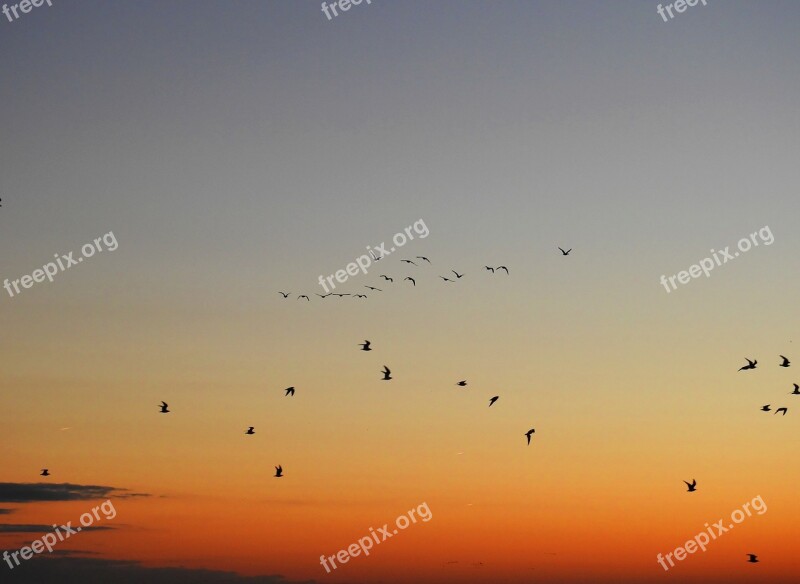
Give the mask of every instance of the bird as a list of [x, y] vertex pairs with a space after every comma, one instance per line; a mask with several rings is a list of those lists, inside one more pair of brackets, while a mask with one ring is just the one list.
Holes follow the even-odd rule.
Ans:
[[770, 404], [769, 404], [762, 406], [761, 411], [762, 411], [766, 412], [771, 411], [770, 406]]
[[800, 385], [799, 385], [795, 383], [794, 386], [794, 390], [792, 393], [792, 395], [800, 395]]
[[682, 481], [687, 485], [688, 489], [687, 492], [695, 492], [696, 490], [696, 485], [697, 483], [695, 479], [693, 479], [692, 483], [686, 482], [688, 481]]
[[489, 401], [489, 407], [491, 407], [499, 398], [499, 396], [493, 396]]
[[318, 296], [323, 299], [332, 294], [333, 293], [324, 294], [326, 295], [321, 295], [317, 293], [314, 293]]
[[300, 299], [304, 298], [308, 301], [310, 301], [310, 298], [306, 295], [299, 295], [297, 299], [299, 300]]
[[411, 264], [415, 266], [417, 266], [418, 265], [414, 262], [410, 260], [404, 259], [402, 259], [401, 262], [403, 262]]
[[273, 476], [276, 478], [281, 478], [283, 475], [283, 470], [281, 465], [279, 465], [275, 467], [276, 471], [276, 474]]
[[505, 266], [499, 266], [495, 269], [499, 270], [502, 269], [506, 271], [507, 275], [509, 274], [508, 268]]
[[781, 407], [776, 410], [775, 413], [776, 414], [780, 412], [785, 416], [788, 411], [788, 408], [786, 407]]
[[438, 276], [441, 278], [446, 282], [453, 282], [453, 280], [447, 278], [442, 276]]
[[745, 554], [750, 558], [746, 561], [749, 563], [758, 563], [759, 561], [756, 554]]
[[431, 264], [430, 260], [427, 257], [423, 256], [416, 256], [417, 259], [420, 259], [426, 261], [430, 264]]
[[295, 393], [295, 388], [296, 387], [292, 386], [285, 389], [285, 396], [293, 396]]
[[161, 405], [159, 406], [161, 409], [160, 413], [170, 413], [170, 411], [168, 409], [168, 405], [166, 402], [162, 401]]
[[384, 278], [386, 280], [390, 282], [393, 282], [393, 278], [389, 277], [385, 275], [380, 275], [380, 278]]
[[746, 370], [754, 369], [756, 368], [757, 360], [755, 360], [751, 361], [750, 359], [746, 358], [745, 358], [748, 363], [748, 365], [744, 366], [743, 367], [739, 369], [739, 371]]
[[566, 251], [559, 247], [558, 248], [562, 253], [563, 256], [568, 256], [569, 254], [572, 250], [572, 248]]
[[411, 277], [407, 277], [403, 279], [406, 280], [410, 280], [415, 287], [415, 279]]
[[778, 366], [783, 367], [788, 367], [790, 366], [790, 362], [785, 356], [781, 355], [780, 356], [783, 360], [783, 362]]
[[288, 298], [291, 293], [291, 292], [289, 293], [279, 292], [279, 294], [283, 295], [283, 299]]
[[385, 364], [382, 372], [384, 376], [382, 380], [390, 380], [392, 379], [390, 370]]
[[49, 469], [45, 469], [47, 468], [41, 470], [40, 476], [50, 476]]
[[467, 385], [467, 381], [466, 380], [462, 380], [458, 382], [457, 383], [456, 385], [463, 387]]
[[346, 293], [331, 293], [334, 295], [340, 297], [346, 296], [350, 296], [352, 294]]
[[451, 270], [457, 278], [458, 279], [460, 279], [465, 274], [458, 274], [455, 270]]
[[367, 296], [363, 294], [358, 294], [354, 295], [354, 298], [367, 298]]
[[527, 438], [527, 444], [530, 445], [531, 441], [531, 437], [534, 432], [535, 434], [535, 428], [534, 430], [533, 428], [524, 434]]
[[254, 428], [254, 427], [250, 426], [252, 427], [248, 427], [248, 430], [244, 433], [248, 435], [252, 435], [255, 433]]
[[382, 290], [375, 287], [365, 285], [365, 287], [371, 290], [378, 291], [382, 292]]
[[484, 266], [486, 270], [491, 271], [493, 273], [495, 272], [495, 268], [488, 266]]
[[359, 345], [363, 348], [360, 350], [365, 351], [371, 351], [370, 342], [369, 340], [365, 340], [364, 343], [359, 343]]

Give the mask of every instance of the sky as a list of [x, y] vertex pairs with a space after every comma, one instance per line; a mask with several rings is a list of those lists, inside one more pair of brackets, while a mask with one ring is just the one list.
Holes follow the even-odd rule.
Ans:
[[[779, 583], [795, 581], [800, 567], [796, 538], [800, 396], [789, 395], [799, 378], [778, 356], [796, 359], [794, 314], [800, 283], [789, 271], [800, 250], [797, 153], [800, 140], [800, 5], [789, 0], [707, 0], [665, 21], [652, 1], [367, 0], [329, 19], [316, 1], [290, 0], [98, 2], [52, 0], [11, 21], [0, 13], [0, 50], [5, 66], [0, 88], [0, 324], [0, 549], [11, 553], [110, 500], [115, 513], [96, 512], [92, 527], [13, 567], [0, 559], [0, 581], [24, 582], [311, 583]], [[765, 508], [667, 570], [656, 560], [756, 499]], [[413, 510], [430, 514], [330, 571], [320, 562]], [[346, 266], [382, 244], [391, 253], [352, 276]], [[677, 278], [707, 257], [709, 276]], [[759, 360], [756, 370], [739, 371], [747, 358]]]

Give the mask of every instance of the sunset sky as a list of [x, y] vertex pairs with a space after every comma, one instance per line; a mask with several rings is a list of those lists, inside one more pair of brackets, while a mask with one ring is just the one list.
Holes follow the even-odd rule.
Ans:
[[[0, 160], [0, 280], [12, 282], [99, 239], [102, 251], [16, 294], [0, 288], [0, 547], [11, 553], [109, 500], [117, 513], [13, 569], [0, 558], [0, 583], [153, 582], [157, 584], [652, 583], [787, 583], [798, 581], [800, 395], [789, 395], [800, 378], [800, 340], [797, 330], [800, 187], [800, 4], [792, 0], [707, 0], [664, 22], [650, 0], [366, 0], [329, 21], [317, 0], [51, 1], [10, 22], [0, 12]], [[367, 297], [326, 297], [318, 282], [415, 223], [427, 231], [333, 290]], [[759, 496], [767, 507], [666, 572], [656, 560]], [[424, 503], [432, 515], [328, 573], [319, 562]], [[766, 227], [773, 238], [669, 293], [660, 282]], [[757, 370], [739, 372], [746, 358], [759, 360]], [[795, 362], [781, 369], [779, 354]], [[381, 381], [384, 364], [394, 379]]]

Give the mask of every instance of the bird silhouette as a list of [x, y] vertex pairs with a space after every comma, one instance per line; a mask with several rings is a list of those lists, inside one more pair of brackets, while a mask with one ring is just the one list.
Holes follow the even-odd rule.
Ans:
[[508, 268], [505, 266], [499, 266], [495, 269], [499, 270], [501, 269], [505, 270], [507, 275], [509, 274]]
[[788, 367], [790, 366], [790, 362], [785, 356], [781, 355], [780, 356], [783, 360], [783, 362], [778, 366], [783, 367]]
[[371, 351], [370, 342], [369, 340], [365, 340], [364, 343], [361, 343], [358, 345], [362, 347], [361, 351]]
[[566, 251], [559, 247], [558, 248], [562, 253], [563, 256], [568, 256], [569, 254], [572, 250], [572, 248]]
[[40, 476], [50, 476], [49, 469], [45, 469], [47, 468], [41, 470]]
[[404, 259], [402, 259], [401, 262], [403, 262], [411, 264], [415, 266], [417, 266], [418, 265], [414, 262], [410, 260]]
[[457, 279], [460, 279], [465, 274], [460, 274], [455, 271], [456, 270], [450, 270], [453, 272]]
[[744, 366], [739, 369], [740, 370], [738, 371], [755, 369], [757, 364], [757, 360], [751, 360], [747, 358], [745, 358], [748, 363], [748, 365]]
[[294, 396], [295, 392], [295, 388], [296, 387], [292, 386], [285, 389], [285, 396]]
[[442, 276], [438, 276], [441, 278], [446, 282], [453, 282], [453, 280], [447, 278]]
[[333, 293], [324, 294], [326, 295], [321, 295], [317, 293], [314, 293], [318, 296], [323, 299], [331, 295]]
[[532, 428], [527, 432], [524, 434], [527, 438], [527, 444], [530, 445], [531, 441], [532, 434], [535, 433], [535, 429]]
[[393, 278], [389, 277], [385, 275], [380, 275], [380, 278], [384, 278], [386, 280], [390, 282], [393, 282]]
[[786, 407], [783, 407], [776, 409], [775, 414], [781, 413], [785, 416], [788, 411], [788, 408]]
[[279, 294], [283, 295], [283, 299], [288, 298], [291, 293], [291, 292], [289, 293], [279, 292]]
[[248, 435], [252, 435], [255, 433], [254, 428], [255, 427], [248, 427], [247, 431], [244, 433]]
[[308, 301], [310, 301], [310, 298], [306, 295], [299, 295], [297, 299], [299, 300], [300, 299], [304, 298]]
[[367, 298], [367, 295], [361, 294], [356, 294], [355, 293], [354, 298]]
[[346, 293], [331, 293], [334, 295], [340, 297], [349, 296], [352, 294]]
[[415, 279], [411, 277], [407, 277], [403, 279], [406, 280], [410, 280], [415, 287], [416, 283], [415, 285]]
[[489, 407], [491, 407], [499, 398], [499, 396], [493, 396], [489, 401]]
[[800, 385], [799, 385], [795, 383], [794, 386], [794, 391], [790, 394], [793, 395], [800, 395]]
[[769, 404], [762, 406], [761, 411], [762, 411], [766, 412], [771, 411], [770, 404]]
[[390, 370], [385, 364], [382, 372], [384, 376], [382, 380], [390, 380], [392, 379]]
[[276, 471], [276, 473], [274, 476], [275, 478], [279, 478], [283, 477], [283, 470], [281, 465], [279, 465], [275, 467]]
[[364, 286], [367, 288], [371, 290], [378, 291], [382, 292], [382, 290], [375, 287], [369, 286]]
[[759, 561], [756, 554], [745, 554], [749, 557], [748, 558], [747, 562], [750, 563], [758, 563]]
[[692, 483], [686, 482], [688, 481], [682, 481], [687, 485], [688, 489], [687, 492], [695, 492], [696, 490], [696, 485], [697, 483], [695, 479], [693, 479]]
[[160, 413], [170, 413], [170, 411], [168, 409], [168, 405], [166, 402], [162, 401], [161, 405], [159, 406], [161, 409]]
[[495, 272], [495, 268], [487, 266], [484, 266], [486, 270], [491, 271], [493, 273]]
[[430, 260], [426, 257], [422, 256], [416, 256], [417, 259], [420, 259], [425, 261], [431, 264]]
[[467, 381], [465, 380], [461, 380], [463, 381], [459, 381], [456, 385], [463, 387], [467, 385]]

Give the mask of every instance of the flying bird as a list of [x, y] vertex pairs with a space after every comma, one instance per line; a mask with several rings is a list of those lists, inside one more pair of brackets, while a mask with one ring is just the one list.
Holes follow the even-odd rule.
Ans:
[[430, 264], [431, 264], [430, 260], [426, 257], [422, 256], [416, 256], [417, 259], [420, 259], [426, 261]]
[[288, 297], [291, 293], [291, 292], [289, 293], [279, 292], [279, 294], [283, 295], [283, 299], [288, 298]]
[[273, 476], [276, 478], [281, 478], [283, 475], [283, 470], [281, 465], [279, 465], [275, 467], [276, 471], [276, 474]]
[[780, 356], [783, 360], [783, 362], [778, 366], [783, 367], [788, 367], [790, 366], [790, 362], [785, 356], [781, 355]]
[[463, 381], [459, 381], [456, 385], [463, 387], [467, 385], [467, 381], [465, 380], [461, 380]]
[[415, 266], [417, 266], [417, 264], [410, 260], [404, 259], [399, 261], [407, 263], [414, 265]]
[[442, 276], [438, 276], [441, 278], [446, 282], [453, 282], [453, 280], [447, 278]]
[[745, 554], [747, 555], [749, 559], [746, 561], [749, 563], [758, 563], [759, 561], [756, 554]]
[[778, 414], [780, 412], [785, 416], [788, 410], [788, 408], [786, 407], [780, 407], [782, 408], [778, 408], [775, 412], [775, 414]]
[[799, 385], [795, 383], [794, 386], [794, 390], [792, 393], [792, 395], [800, 395], [800, 385]]
[[495, 268], [487, 266], [484, 266], [486, 270], [491, 271], [493, 273], [495, 272]]
[[407, 277], [403, 279], [406, 280], [410, 280], [415, 287], [415, 279], [411, 277]]
[[310, 301], [310, 298], [306, 295], [299, 295], [297, 299], [299, 300], [300, 299], [304, 298], [308, 301]]
[[524, 434], [527, 438], [527, 444], [530, 445], [531, 441], [532, 434], [535, 433], [535, 429], [532, 428], [527, 432]]
[[170, 413], [170, 411], [168, 409], [168, 405], [166, 402], [162, 401], [161, 405], [159, 406], [161, 409], [160, 413]]
[[45, 469], [47, 468], [41, 470], [40, 476], [50, 476], [49, 469]]
[[569, 254], [572, 250], [572, 248], [566, 251], [559, 247], [558, 248], [562, 253], [563, 256], [568, 256]]
[[695, 492], [697, 483], [695, 479], [693, 479], [692, 483], [686, 482], [688, 481], [682, 481], [687, 485], [688, 489], [687, 492]]
[[509, 274], [508, 268], [505, 266], [499, 266], [495, 269], [499, 270], [502, 269], [506, 271], [507, 275]]
[[363, 294], [358, 294], [354, 295], [354, 298], [367, 298], [367, 296]]
[[495, 396], [489, 399], [489, 407], [491, 407], [499, 398], [499, 396]]
[[365, 351], [370, 351], [372, 350], [370, 346], [371, 342], [369, 340], [365, 340], [364, 343], [359, 343], [359, 345], [363, 348], [360, 350]]
[[254, 428], [255, 427], [248, 427], [248, 430], [244, 433], [248, 435], [252, 435], [255, 433]]
[[770, 406], [770, 404], [769, 404], [762, 406], [761, 411], [762, 411], [766, 412], [771, 411]]
[[365, 287], [371, 290], [378, 291], [382, 292], [382, 290], [375, 287], [365, 285]]
[[460, 279], [465, 274], [459, 274], [454, 270], [450, 270], [453, 272], [457, 279]]
[[346, 293], [331, 293], [334, 295], [340, 297], [349, 296], [352, 294]]
[[295, 388], [296, 387], [292, 386], [285, 389], [285, 396], [293, 396], [295, 393]]
[[755, 369], [756, 368], [757, 360], [751, 360], [747, 358], [745, 358], [748, 363], [748, 365], [742, 367], [738, 371]]
[[384, 376], [382, 380], [391, 380], [392, 378], [390, 369], [384, 365], [383, 371], [382, 372]]
[[324, 294], [326, 295], [321, 295], [317, 293], [314, 293], [318, 296], [323, 299], [332, 294], [333, 293]]
[[384, 278], [386, 280], [390, 282], [393, 282], [393, 278], [389, 277], [385, 275], [380, 275], [380, 278]]

